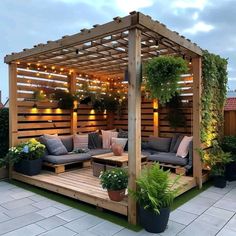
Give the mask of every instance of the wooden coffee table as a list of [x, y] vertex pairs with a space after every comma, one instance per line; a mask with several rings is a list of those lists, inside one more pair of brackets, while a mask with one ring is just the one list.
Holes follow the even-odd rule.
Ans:
[[[102, 171], [116, 167], [127, 167], [128, 165], [128, 153], [123, 153], [122, 156], [116, 156], [111, 152], [109, 153], [97, 155], [92, 156], [92, 158], [93, 172], [94, 176], [99, 176], [101, 171]], [[141, 160], [142, 164], [145, 164], [147, 161], [147, 156], [141, 155]]]

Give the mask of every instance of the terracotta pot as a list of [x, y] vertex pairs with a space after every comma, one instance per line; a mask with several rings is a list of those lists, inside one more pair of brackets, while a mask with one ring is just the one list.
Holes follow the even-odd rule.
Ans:
[[112, 151], [115, 156], [121, 156], [122, 155], [124, 150], [123, 149], [121, 145], [117, 144], [112, 144]]
[[115, 201], [119, 202], [123, 200], [125, 196], [125, 189], [120, 189], [122, 190], [107, 190], [109, 198], [114, 201]]

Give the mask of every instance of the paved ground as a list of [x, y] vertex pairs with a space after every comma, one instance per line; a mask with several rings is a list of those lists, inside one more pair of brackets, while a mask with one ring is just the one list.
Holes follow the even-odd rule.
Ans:
[[[112, 235], [119, 236], [126, 236], [155, 235], [143, 231], [136, 233], [122, 227], [99, 218], [48, 199], [5, 182], [0, 182], [0, 235], [11, 236], [33, 236], [37, 235], [50, 236], [70, 236], [74, 235], [85, 236], [108, 236]], [[176, 235], [183, 236], [209, 236], [213, 235], [224, 236], [236, 236], [236, 182], [230, 182], [227, 187], [223, 189], [219, 189], [212, 187], [171, 213], [168, 229], [160, 235], [167, 235], [172, 236]]]

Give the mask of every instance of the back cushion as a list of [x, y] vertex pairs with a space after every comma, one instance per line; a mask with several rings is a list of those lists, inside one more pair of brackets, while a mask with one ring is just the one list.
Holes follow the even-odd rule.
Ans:
[[181, 135], [177, 133], [175, 134], [174, 135], [172, 138], [170, 146], [170, 152], [173, 153], [174, 153], [174, 148], [179, 136]]
[[112, 137], [117, 138], [118, 134], [118, 132], [114, 132], [109, 130], [105, 131], [107, 130], [102, 130], [102, 140], [103, 148], [106, 149], [110, 149], [111, 147], [111, 139], [114, 138]]
[[[120, 129], [119, 128], [118, 138], [126, 138], [128, 140], [128, 131], [127, 131]], [[125, 151], [128, 151], [128, 141], [127, 142], [124, 148]]]
[[102, 138], [100, 134], [98, 133], [100, 132], [92, 132], [88, 134], [88, 148], [91, 149], [101, 149], [102, 147]]
[[184, 137], [181, 142], [178, 148], [176, 156], [178, 156], [184, 158], [188, 155], [189, 150], [189, 146], [193, 139], [193, 137], [192, 136], [188, 137], [189, 136], [184, 136]]
[[74, 146], [74, 150], [83, 149], [89, 148], [88, 147], [88, 134], [74, 134], [73, 139]]
[[122, 148], [123, 149], [124, 149], [127, 143], [128, 139], [126, 138], [112, 138], [112, 142], [111, 140], [112, 145], [115, 144], [119, 144]]
[[151, 148], [157, 151], [164, 152], [169, 152], [170, 145], [172, 138], [163, 138], [151, 136], [149, 139], [148, 143], [150, 148]]
[[173, 149], [173, 152], [176, 153], [181, 142], [184, 136], [185, 135], [179, 135], [179, 136], [177, 140]]
[[63, 155], [68, 153], [67, 149], [65, 147], [62, 142], [59, 138], [56, 138], [52, 139], [54, 138], [47, 139], [46, 137], [45, 141], [46, 139], [46, 143], [47, 149], [48, 149], [50, 154], [55, 155]]
[[73, 150], [73, 135], [69, 135], [65, 136], [59, 136], [59, 137], [61, 140], [63, 144], [66, 148], [68, 152], [72, 152]]

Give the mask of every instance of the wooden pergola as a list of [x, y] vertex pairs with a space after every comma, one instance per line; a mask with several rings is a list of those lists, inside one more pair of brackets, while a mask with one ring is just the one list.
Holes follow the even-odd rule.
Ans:
[[[45, 44], [39, 44], [30, 49], [25, 49], [21, 52], [5, 56], [5, 63], [9, 64], [10, 112], [10, 145], [14, 145], [23, 140], [40, 135], [46, 132], [63, 134], [68, 133], [86, 132], [110, 126], [112, 122], [114, 127], [123, 127], [128, 125], [129, 143], [128, 151], [129, 157], [129, 188], [135, 190], [136, 186], [135, 181], [141, 170], [141, 136], [152, 134], [169, 136], [172, 131], [164, 125], [165, 121], [161, 120], [161, 111], [159, 111], [159, 121], [152, 109], [158, 107], [157, 101], [145, 103], [146, 108], [152, 113], [151, 118], [144, 118], [146, 114], [141, 113], [142, 106], [141, 91], [141, 82], [142, 78], [141, 67], [142, 63], [153, 57], [164, 55], [180, 56], [189, 61], [189, 74], [182, 78], [182, 95], [191, 105], [189, 116], [189, 130], [182, 133], [192, 134], [194, 155], [193, 162], [193, 176], [197, 186], [202, 187], [202, 171], [200, 158], [195, 150], [200, 146], [200, 121], [201, 73], [201, 61], [202, 51], [198, 46], [176, 32], [169, 30], [166, 26], [139, 12], [131, 12], [128, 16], [121, 18], [116, 16], [113, 21], [102, 25], [96, 25], [91, 29], [82, 29], [80, 33], [70, 36], [64, 36], [60, 39], [55, 41], [49, 41]], [[38, 112], [32, 115], [32, 106], [36, 103], [32, 100], [34, 91], [39, 89], [46, 80], [51, 87], [55, 86], [75, 92], [80, 88], [78, 78], [84, 78], [101, 83], [113, 83], [112, 89], [123, 89], [124, 70], [128, 70], [129, 77], [128, 88], [128, 119], [121, 121], [111, 120], [107, 115], [105, 120], [93, 120], [94, 114], [90, 114], [88, 108], [78, 105], [78, 112], [68, 111], [61, 111], [57, 115], [55, 102], [38, 103]], [[136, 223], [136, 201], [128, 198], [128, 214], [129, 222]], [[141, 123], [143, 119], [146, 130], [141, 130]], [[80, 114], [84, 115], [84, 119], [80, 121]], [[152, 129], [147, 129], [150, 121]], [[52, 111], [45, 111], [49, 108], [56, 109]], [[91, 125], [86, 127], [86, 122]]]

